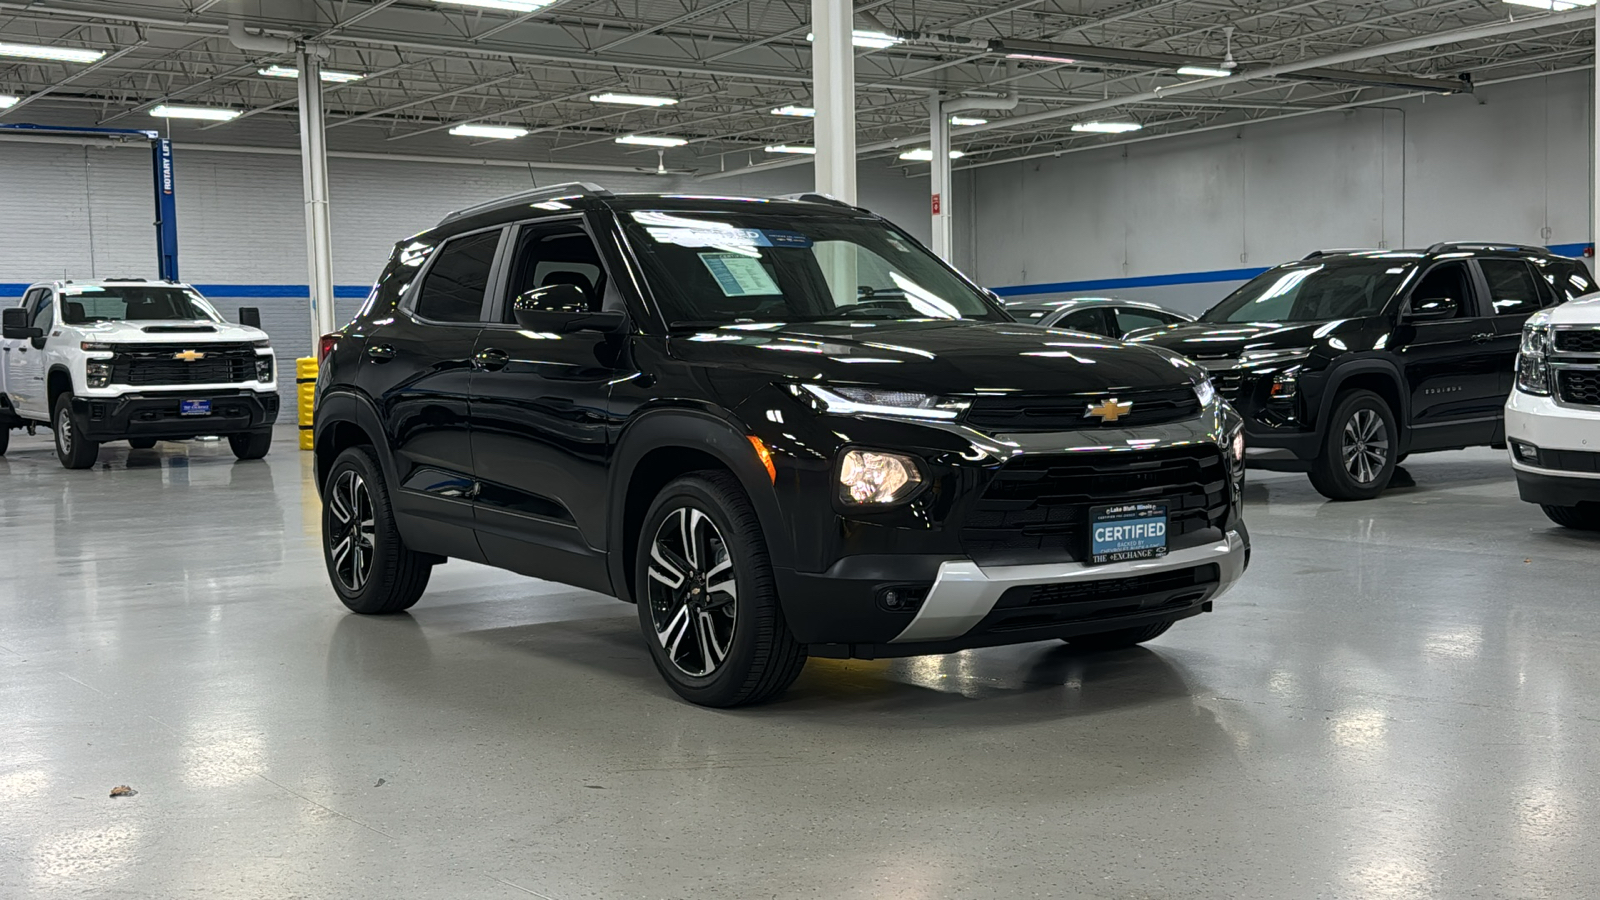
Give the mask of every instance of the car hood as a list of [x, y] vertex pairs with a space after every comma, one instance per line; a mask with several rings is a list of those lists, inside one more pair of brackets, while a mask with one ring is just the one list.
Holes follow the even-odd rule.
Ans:
[[1166, 353], [1105, 338], [1015, 323], [938, 320], [906, 321], [835, 321], [823, 323], [736, 325], [671, 338], [671, 355], [691, 365], [735, 368], [799, 380], [855, 384], [945, 394], [995, 390], [1061, 394], [1182, 385], [1205, 375], [1189, 364]]
[[261, 330], [231, 323], [215, 323], [204, 320], [142, 320], [135, 322], [113, 321], [70, 326], [85, 340], [124, 344], [135, 343], [185, 344], [230, 343], [265, 340], [269, 337]]
[[1246, 350], [1273, 350], [1311, 347], [1336, 330], [1342, 330], [1345, 320], [1280, 323], [1186, 323], [1142, 331], [1131, 338], [1134, 344], [1151, 344], [1171, 350], [1192, 359], [1238, 358]]
[[1600, 325], [1600, 294], [1593, 294], [1559, 305], [1548, 310], [1547, 315], [1550, 321], [1557, 325]]

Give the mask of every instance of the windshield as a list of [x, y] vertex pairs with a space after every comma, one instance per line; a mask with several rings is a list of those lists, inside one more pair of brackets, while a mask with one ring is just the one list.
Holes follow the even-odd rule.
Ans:
[[639, 211], [622, 220], [668, 325], [701, 327], [748, 322], [784, 322], [850, 319], [1006, 319], [981, 295], [919, 246], [880, 221], [706, 212]]
[[65, 323], [74, 325], [113, 321], [203, 320], [217, 323], [221, 319], [200, 294], [191, 289], [160, 285], [67, 285], [62, 288], [63, 298], [62, 316]]
[[1373, 316], [1380, 313], [1416, 263], [1411, 259], [1360, 258], [1312, 261], [1274, 268], [1253, 279], [1232, 293], [1202, 316], [1201, 321], [1215, 323], [1265, 322], [1302, 322]]

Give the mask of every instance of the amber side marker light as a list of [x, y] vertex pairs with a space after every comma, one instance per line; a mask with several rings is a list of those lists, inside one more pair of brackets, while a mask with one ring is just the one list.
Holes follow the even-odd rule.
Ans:
[[772, 455], [764, 443], [759, 437], [752, 435], [747, 435], [748, 440], [754, 448], [758, 457], [765, 467], [771, 481], [775, 484], [776, 476], [776, 470]]

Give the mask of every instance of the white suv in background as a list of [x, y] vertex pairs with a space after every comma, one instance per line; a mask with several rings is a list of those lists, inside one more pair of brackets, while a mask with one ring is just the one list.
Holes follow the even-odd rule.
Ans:
[[[137, 279], [43, 282], [27, 288], [19, 305], [0, 311], [0, 454], [6, 449], [10, 428], [44, 426], [52, 429], [61, 465], [74, 470], [93, 466], [101, 442], [126, 439], [135, 449], [152, 448], [157, 440], [224, 435], [238, 459], [257, 459], [268, 453], [279, 407], [275, 359], [267, 335], [257, 327], [227, 322], [198, 291], [188, 285]], [[254, 309], [244, 318], [260, 321]]]
[[1507, 441], [1522, 500], [1539, 504], [1550, 519], [1559, 525], [1582, 530], [1600, 530], [1600, 293], [1542, 311], [1527, 321], [1517, 362], [1514, 387], [1504, 411]]

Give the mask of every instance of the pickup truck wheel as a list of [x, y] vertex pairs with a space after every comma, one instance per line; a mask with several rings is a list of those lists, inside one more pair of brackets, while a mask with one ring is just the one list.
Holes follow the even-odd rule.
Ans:
[[71, 409], [71, 395], [65, 392], [57, 397], [52, 418], [55, 447], [61, 464], [68, 469], [84, 469], [93, 467], [97, 459], [99, 444], [83, 437], [78, 422]]
[[1089, 652], [1096, 652], [1127, 648], [1153, 639], [1165, 633], [1173, 625], [1172, 620], [1155, 624], [1073, 637], [1064, 639], [1072, 648]]
[[157, 441], [155, 438], [129, 438], [128, 443], [132, 449], [145, 450], [154, 448]]
[[1338, 501], [1375, 499], [1388, 485], [1397, 464], [1397, 431], [1394, 416], [1385, 400], [1374, 392], [1353, 389], [1337, 398], [1328, 421], [1321, 449], [1309, 477], [1314, 488], [1326, 498]]
[[1576, 506], [1563, 506], [1541, 505], [1541, 509], [1551, 521], [1566, 528], [1589, 531], [1600, 531], [1600, 504], [1584, 504]]
[[635, 591], [641, 627], [654, 663], [671, 688], [693, 704], [725, 708], [760, 702], [782, 693], [798, 676], [806, 661], [805, 647], [796, 641], [786, 626], [759, 520], [739, 482], [729, 473], [709, 471], [684, 476], [668, 484], [653, 502], [640, 532], [636, 558]]
[[404, 545], [397, 530], [382, 470], [368, 448], [357, 446], [347, 449], [335, 459], [324, 485], [322, 527], [325, 563], [332, 583], [342, 602], [354, 612], [372, 615], [402, 612], [416, 603], [427, 586], [433, 563]]
[[269, 452], [273, 438], [271, 429], [233, 434], [228, 435], [228, 442], [235, 456], [241, 460], [251, 460], [263, 458]]

